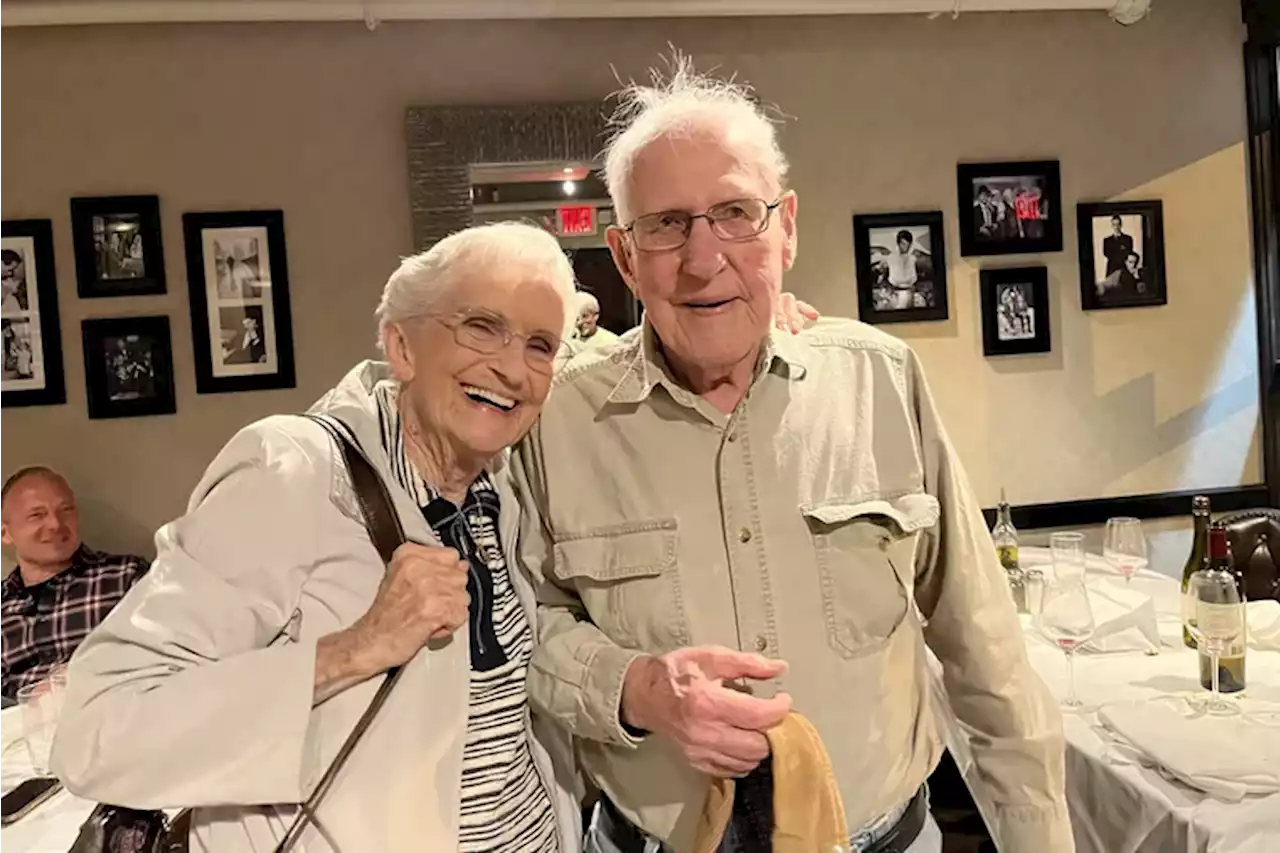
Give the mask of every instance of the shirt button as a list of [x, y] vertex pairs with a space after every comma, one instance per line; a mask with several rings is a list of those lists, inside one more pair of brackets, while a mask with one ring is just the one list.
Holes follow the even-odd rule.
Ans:
[[756, 651], [762, 653], [767, 651], [769, 643], [767, 637], [763, 635], [758, 635], [755, 640], [755, 645]]
[[751, 530], [744, 526], [739, 532], [739, 540], [743, 543], [747, 543], [751, 540], [752, 536]]
[[891, 543], [891, 537], [886, 534], [879, 537], [878, 547], [883, 551], [887, 551]]
[[735, 431], [728, 432], [727, 441], [733, 444], [737, 439], [737, 435]]

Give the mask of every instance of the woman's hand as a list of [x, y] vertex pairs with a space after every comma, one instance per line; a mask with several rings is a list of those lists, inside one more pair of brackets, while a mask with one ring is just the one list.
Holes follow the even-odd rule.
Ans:
[[405, 543], [395, 552], [369, 610], [347, 629], [322, 637], [317, 646], [315, 699], [317, 703], [353, 685], [393, 667], [405, 664], [431, 639], [447, 637], [468, 621], [469, 596], [467, 590], [469, 565], [452, 549]]
[[776, 307], [775, 324], [778, 329], [797, 333], [814, 324], [821, 315], [812, 305], [797, 299], [792, 293], [784, 292], [779, 295]]

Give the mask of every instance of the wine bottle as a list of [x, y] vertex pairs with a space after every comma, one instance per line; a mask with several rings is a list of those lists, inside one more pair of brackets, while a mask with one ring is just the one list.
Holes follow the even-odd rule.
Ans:
[[[1219, 692], [1232, 693], [1245, 689], [1245, 670], [1247, 622], [1243, 611], [1241, 617], [1244, 630], [1237, 641], [1223, 651], [1218, 660], [1219, 674]], [[1245, 605], [1243, 575], [1234, 569], [1231, 551], [1225, 528], [1220, 523], [1210, 525], [1208, 539], [1208, 569], [1222, 571], [1234, 577], [1240, 594], [1241, 608]], [[1210, 656], [1201, 651], [1199, 655], [1200, 682], [1205, 689], [1212, 689], [1212, 662]]]
[[997, 519], [992, 531], [992, 538], [999, 561], [1005, 570], [1018, 612], [1027, 612], [1027, 607], [1024, 576], [1019, 564], [1019, 540], [1017, 531], [1012, 522], [1011, 510], [1002, 487], [997, 513]]
[[1194, 623], [1195, 613], [1195, 604], [1189, 595], [1189, 585], [1192, 574], [1204, 568], [1208, 555], [1208, 536], [1210, 521], [1210, 502], [1207, 496], [1197, 496], [1193, 499], [1192, 508], [1194, 533], [1191, 551], [1183, 570], [1181, 581], [1184, 644], [1193, 649], [1197, 647], [1196, 641], [1188, 628], [1188, 623]]

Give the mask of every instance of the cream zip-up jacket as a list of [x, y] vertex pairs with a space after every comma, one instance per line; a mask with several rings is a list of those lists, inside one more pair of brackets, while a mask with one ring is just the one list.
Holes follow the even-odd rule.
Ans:
[[[191, 847], [211, 853], [270, 853], [323, 773], [382, 681], [378, 677], [312, 707], [316, 640], [351, 624], [369, 608], [385, 569], [363, 526], [349, 477], [336, 445], [322, 426], [300, 416], [273, 416], [248, 426], [233, 438], [211, 464], [192, 496], [186, 515], [159, 530], [154, 567], [78, 650], [69, 669], [68, 694], [54, 745], [52, 768], [74, 794], [136, 809], [197, 806]], [[310, 826], [295, 853], [415, 853], [456, 850], [462, 755], [467, 721], [470, 672], [469, 646], [463, 633], [421, 651], [406, 665], [403, 676], [318, 810], [324, 833]], [[416, 504], [392, 476], [381, 443], [372, 388], [390, 373], [383, 363], [361, 363], [312, 409], [348, 423], [390, 492], [408, 540], [439, 545]], [[534, 761], [554, 797], [564, 853], [580, 850], [580, 823], [569, 739], [559, 727], [532, 719]], [[501, 534], [514, 586], [532, 624], [536, 626], [534, 596], [515, 556], [519, 516], [502, 459], [491, 470], [501, 495]]]

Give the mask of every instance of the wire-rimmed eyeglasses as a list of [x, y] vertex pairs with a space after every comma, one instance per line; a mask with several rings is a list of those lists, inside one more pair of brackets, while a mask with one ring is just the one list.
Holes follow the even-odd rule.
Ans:
[[781, 203], [782, 197], [770, 203], [758, 198], [747, 198], [722, 202], [712, 206], [703, 213], [697, 214], [676, 210], [656, 212], [638, 217], [623, 230], [630, 234], [637, 248], [642, 251], [666, 251], [680, 248], [687, 242], [695, 219], [705, 219], [715, 235], [724, 241], [735, 242], [749, 240], [767, 229], [771, 214]]
[[523, 349], [526, 362], [531, 369], [541, 373], [552, 373], [560, 343], [554, 336], [544, 332], [520, 333], [513, 330], [500, 316], [479, 310], [471, 310], [445, 315], [428, 315], [452, 331], [458, 345], [481, 353], [491, 355], [502, 351], [514, 341], [524, 341], [525, 345]]

